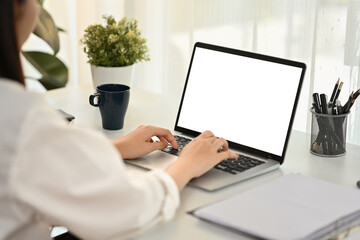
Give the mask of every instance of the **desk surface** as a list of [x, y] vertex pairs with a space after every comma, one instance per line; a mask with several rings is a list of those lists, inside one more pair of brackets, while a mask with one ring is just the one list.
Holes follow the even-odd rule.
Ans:
[[[181, 193], [181, 204], [173, 220], [155, 227], [143, 234], [137, 239], [185, 239], [190, 237], [200, 239], [251, 239], [249, 237], [213, 224], [201, 221], [186, 212], [210, 203], [221, 200], [289, 173], [300, 173], [349, 187], [356, 188], [356, 183], [360, 178], [360, 146], [347, 144], [347, 152], [345, 156], [334, 158], [325, 158], [316, 156], [310, 153], [310, 134], [292, 131], [287, 152], [284, 163], [279, 169], [211, 193], [187, 186]], [[116, 139], [131, 131], [141, 124], [161, 126], [173, 130], [178, 107], [180, 100], [137, 89], [131, 89], [129, 108], [125, 118], [124, 129], [117, 131], [109, 131], [102, 129], [99, 110], [88, 103], [89, 95], [94, 92], [92, 86], [72, 87], [45, 92], [45, 98], [49, 105], [55, 109], [59, 108], [75, 116], [75, 125], [100, 131], [110, 139]], [[144, 170], [127, 164], [128, 170], [136, 174], [141, 174]]]

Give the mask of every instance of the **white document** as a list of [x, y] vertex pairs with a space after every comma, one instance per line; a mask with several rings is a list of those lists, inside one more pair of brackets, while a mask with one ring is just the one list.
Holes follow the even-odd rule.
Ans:
[[267, 239], [285, 240], [300, 239], [318, 239], [327, 234], [335, 232], [355, 221], [360, 219], [360, 191], [356, 189], [348, 188], [298, 174], [290, 174], [220, 202], [209, 205], [194, 211], [195, 216], [256, 236]]

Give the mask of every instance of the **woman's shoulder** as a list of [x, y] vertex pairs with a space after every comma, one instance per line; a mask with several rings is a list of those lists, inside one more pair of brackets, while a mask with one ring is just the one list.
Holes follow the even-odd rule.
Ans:
[[29, 108], [31, 105], [35, 105], [40, 103], [41, 101], [38, 95], [34, 93], [27, 92], [25, 86], [24, 86], [17, 82], [6, 79], [4, 79], [0, 78], [0, 111], [3, 111], [5, 109], [9, 109], [13, 111], [25, 110]]
[[[23, 124], [30, 113], [35, 109], [44, 104], [41, 99], [37, 94], [27, 92], [24, 86], [19, 83], [13, 81], [0, 78], [0, 115], [1, 113], [0, 122], [0, 126], [1, 132], [6, 132], [14, 138], [19, 132]], [[5, 139], [0, 139], [1, 142]]]

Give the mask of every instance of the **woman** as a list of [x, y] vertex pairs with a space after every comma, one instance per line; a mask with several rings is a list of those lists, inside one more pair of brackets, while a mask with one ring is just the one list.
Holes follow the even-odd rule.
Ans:
[[[133, 159], [165, 147], [168, 141], [176, 148], [177, 144], [169, 130], [150, 126], [142, 126], [126, 136], [112, 143], [99, 134], [67, 125], [57, 113], [48, 108], [42, 101], [25, 90], [24, 78], [19, 58], [20, 48], [32, 31], [36, 21], [38, 8], [35, 0], [0, 0], [0, 27], [2, 35], [0, 39], [0, 134], [0, 239], [49, 239], [49, 227], [56, 225], [65, 226], [73, 233], [82, 239], [116, 239], [129, 237], [158, 222], [171, 219], [179, 203], [179, 193], [191, 178], [200, 176], [223, 159], [237, 157], [235, 153], [228, 151], [228, 144], [224, 139], [215, 137], [209, 130], [203, 133], [184, 148], [180, 157], [165, 172], [157, 171], [149, 172], [142, 177], [135, 179], [127, 175], [122, 159]], [[149, 140], [156, 135], [161, 141], [156, 143]]]

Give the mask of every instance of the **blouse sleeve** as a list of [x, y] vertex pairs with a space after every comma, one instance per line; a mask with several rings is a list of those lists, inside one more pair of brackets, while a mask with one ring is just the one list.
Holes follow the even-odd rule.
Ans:
[[170, 176], [160, 171], [154, 171], [145, 173], [141, 176], [132, 177], [127, 174], [122, 159], [118, 152], [108, 139], [98, 133], [69, 126], [53, 112], [45, 108], [33, 109], [28, 116], [23, 126], [17, 148], [17, 155], [11, 171], [10, 186], [16, 199], [33, 209], [36, 219], [52, 225], [65, 226], [73, 233], [81, 238], [88, 239], [109, 239], [132, 236], [161, 221], [165, 221], [172, 218], [179, 204], [179, 193], [176, 185]]

